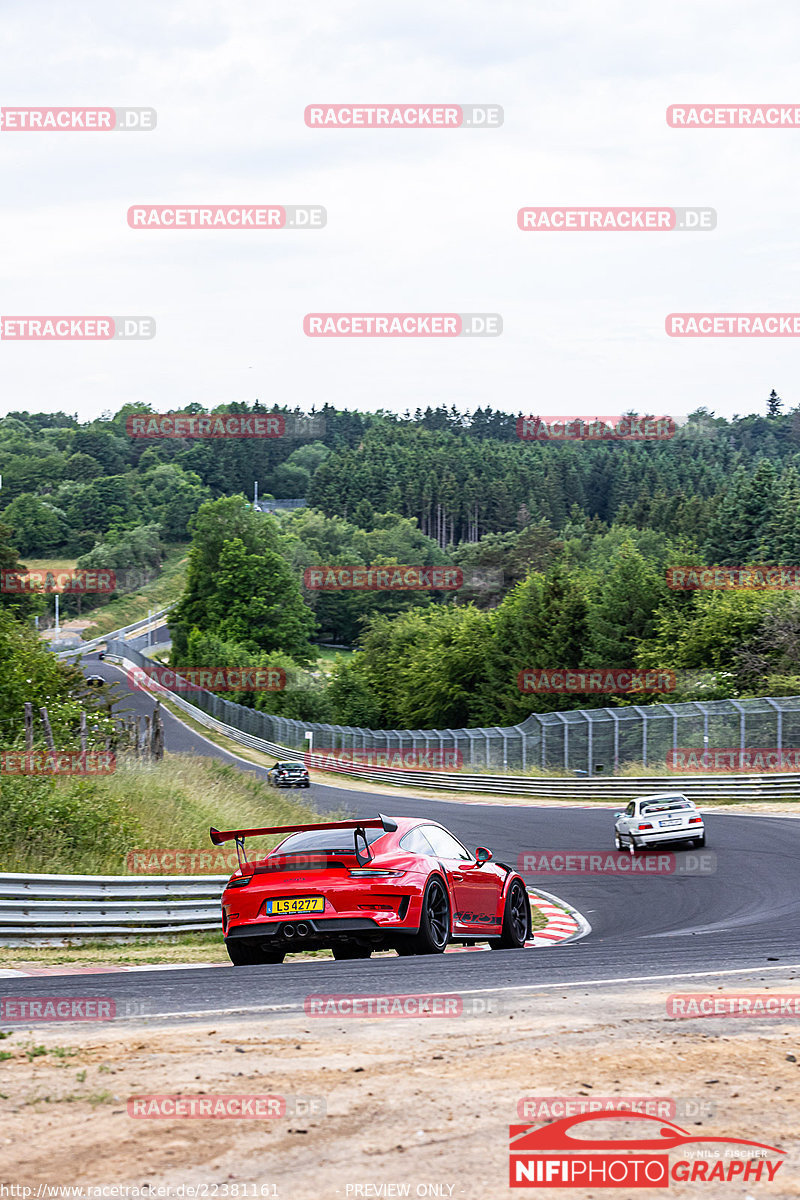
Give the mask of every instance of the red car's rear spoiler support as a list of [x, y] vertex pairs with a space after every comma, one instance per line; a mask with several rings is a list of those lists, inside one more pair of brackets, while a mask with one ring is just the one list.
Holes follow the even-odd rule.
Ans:
[[[387, 832], [393, 832], [397, 830], [396, 822], [380, 813], [377, 818], [371, 818], [360, 820], [306, 824], [222, 831], [210, 827], [210, 837], [213, 845], [219, 845], [226, 841], [235, 840], [237, 856], [241, 867], [244, 850], [245, 837], [280, 833], [285, 834], [308, 831], [340, 829], [352, 829], [354, 833], [355, 856], [361, 866], [372, 857], [366, 842], [365, 830], [369, 828], [380, 828]], [[367, 852], [367, 857], [363, 859], [358, 847], [358, 836], [360, 832]]]

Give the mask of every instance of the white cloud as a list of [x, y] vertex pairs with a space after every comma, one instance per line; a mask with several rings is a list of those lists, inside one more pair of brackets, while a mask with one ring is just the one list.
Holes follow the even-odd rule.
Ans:
[[[791, 405], [800, 402], [794, 341], [667, 339], [663, 319], [672, 310], [799, 309], [795, 284], [797, 131], [674, 131], [665, 124], [666, 105], [684, 100], [800, 102], [793, 48], [799, 20], [790, 3], [643, 6], [639, 3], [511, 3], [313, 0], [300, 6], [263, 2], [140, 3], [129, 11], [91, 0], [77, 9], [35, 2], [5, 4], [0, 48], [3, 105], [153, 105], [159, 128], [152, 134], [0, 134], [2, 313], [150, 313], [159, 324], [156, 340], [129, 345], [0, 343], [1, 410], [62, 408], [88, 416], [129, 401], [147, 401], [163, 410], [194, 399], [207, 404], [242, 398], [399, 409], [439, 403], [530, 411], [616, 411], [622, 404], [681, 415], [702, 403], [725, 414], [757, 408], [774, 385]], [[522, 234], [515, 213], [524, 204], [629, 204], [713, 205], [720, 219], [716, 232], [701, 234]], [[501, 311], [506, 331], [498, 340], [313, 340], [301, 333], [304, 313], [325, 310]], [[382, 101], [500, 102], [506, 121], [499, 131], [309, 130], [302, 121], [309, 102]], [[322, 203], [330, 219], [322, 232], [132, 231], [126, 225], [127, 207], [137, 203]]]

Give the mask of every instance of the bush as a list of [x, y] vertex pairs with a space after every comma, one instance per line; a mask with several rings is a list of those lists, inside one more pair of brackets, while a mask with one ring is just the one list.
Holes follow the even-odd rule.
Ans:
[[122, 800], [108, 789], [104, 781], [77, 777], [60, 780], [47, 777], [20, 777], [4, 776], [2, 786], [3, 814], [0, 824], [0, 860], [7, 871], [91, 873], [102, 868], [101, 864], [110, 860], [121, 863], [125, 853], [135, 841], [136, 823]]

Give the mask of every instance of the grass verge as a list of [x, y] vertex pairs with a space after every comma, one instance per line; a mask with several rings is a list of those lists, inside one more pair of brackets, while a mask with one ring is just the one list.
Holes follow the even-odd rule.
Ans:
[[188, 557], [188, 545], [180, 543], [168, 547], [158, 578], [136, 591], [117, 598], [87, 615], [92, 622], [82, 633], [84, 640], [90, 640], [147, 617], [149, 610], [158, 610], [178, 599], [184, 587]]
[[50, 571], [54, 572], [71, 570], [76, 567], [76, 558], [30, 558], [23, 556], [23, 561], [26, 568], [30, 571], [41, 571], [45, 572]]
[[[3, 777], [3, 816], [0, 826], [0, 857], [5, 871], [35, 873], [129, 874], [126, 861], [130, 851], [155, 849], [210, 850], [209, 827], [228, 828], [301, 823], [327, 819], [296, 795], [271, 789], [257, 777], [211, 758], [168, 754], [160, 765], [120, 758], [113, 774], [88, 778]], [[260, 846], [275, 845], [278, 836], [259, 840]]]

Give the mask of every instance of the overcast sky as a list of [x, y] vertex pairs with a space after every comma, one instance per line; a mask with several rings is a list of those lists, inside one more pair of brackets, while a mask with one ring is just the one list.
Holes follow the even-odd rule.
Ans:
[[[0, 342], [0, 409], [65, 410], [87, 418], [134, 401], [164, 412], [192, 401], [210, 405], [237, 400], [403, 411], [440, 403], [548, 414], [615, 413], [629, 409], [680, 417], [702, 404], [723, 415], [762, 410], [773, 386], [791, 408], [800, 404], [797, 339], [672, 339], [664, 331], [669, 311], [797, 311], [800, 130], [675, 130], [666, 125], [665, 108], [681, 101], [800, 103], [797, 57], [800, 20], [795, 3], [671, 3], [503, 0], [309, 0], [295, 4], [262, 0], [62, 4], [5, 0], [0, 8], [1, 105], [154, 106], [159, 126], [151, 133], [0, 133], [2, 314], [149, 314], [158, 323], [155, 340], [120, 344]], [[709, 205], [719, 213], [714, 233], [522, 233], [515, 220], [522, 205]], [[503, 128], [488, 130], [315, 130], [303, 124], [306, 104], [350, 101], [497, 103], [506, 112]], [[303, 334], [303, 315], [323, 311], [500, 312], [505, 332], [492, 339], [311, 339]], [[322, 204], [329, 224], [321, 231], [131, 230], [126, 209], [136, 203]]]

